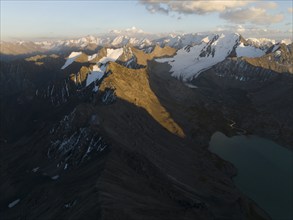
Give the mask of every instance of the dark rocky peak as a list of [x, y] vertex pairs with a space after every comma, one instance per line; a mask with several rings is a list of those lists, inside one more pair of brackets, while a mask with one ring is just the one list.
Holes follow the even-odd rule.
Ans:
[[190, 52], [190, 47], [191, 49], [192, 45], [188, 45], [184, 47], [184, 49], [185, 51]]
[[207, 44], [201, 51], [201, 52], [199, 56], [202, 57], [207, 57], [211, 55], [213, 56], [211, 57], [214, 57], [215, 49], [216, 48], [212, 48], [211, 44], [212, 45], [215, 41], [219, 39], [219, 35], [215, 35]]

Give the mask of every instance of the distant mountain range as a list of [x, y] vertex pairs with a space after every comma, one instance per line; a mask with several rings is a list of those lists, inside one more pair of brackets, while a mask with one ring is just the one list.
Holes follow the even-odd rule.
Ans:
[[[58, 40], [50, 40], [33, 42], [31, 41], [21, 41], [7, 42], [3, 41], [0, 43], [1, 47], [0, 52], [3, 56], [8, 55], [17, 55], [37, 53], [44, 53], [49, 51], [62, 52], [74, 49], [77, 50], [96, 51], [101, 47], [121, 47], [127, 45], [138, 47], [139, 49], [143, 49], [147, 52], [150, 51], [153, 46], [158, 45], [162, 47], [169, 46], [178, 49], [180, 49], [188, 45], [191, 46], [199, 44], [206, 38], [212, 39], [214, 36], [222, 34], [201, 33], [179, 34], [157, 35], [146, 33], [134, 27], [133, 28], [127, 29], [123, 31], [113, 30], [106, 34], [97, 37], [91, 35], [76, 39]], [[263, 38], [259, 39], [255, 38], [250, 38], [245, 42], [252, 46], [262, 49], [266, 49], [277, 43], [275, 40]], [[281, 43], [290, 44], [291, 40], [287, 39], [280, 42]]]

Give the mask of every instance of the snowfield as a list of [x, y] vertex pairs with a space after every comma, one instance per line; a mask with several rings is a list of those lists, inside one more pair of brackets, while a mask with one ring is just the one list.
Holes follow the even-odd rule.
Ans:
[[171, 58], [159, 58], [155, 60], [158, 62], [168, 62], [171, 66], [171, 75], [186, 82], [195, 78], [202, 72], [210, 68], [216, 64], [225, 60], [231, 53], [235, 49], [236, 53], [238, 57], [244, 56], [249, 57], [259, 57], [265, 55], [265, 51], [260, 49], [253, 46], [244, 46], [244, 44], [240, 42], [240, 35], [236, 33], [231, 34], [209, 35], [202, 39], [200, 44], [193, 46], [187, 46], [177, 51], [176, 55]]
[[[157, 62], [168, 62], [172, 66], [171, 70], [172, 74], [171, 75], [184, 81], [187, 81], [197, 77], [201, 72], [212, 67], [214, 65], [222, 61], [231, 53], [234, 46], [239, 40], [239, 34], [230, 34], [226, 35], [222, 34], [217, 39], [215, 38], [209, 41], [207, 40], [211, 38], [204, 38], [200, 44], [189, 48], [185, 48], [178, 50], [177, 54], [172, 58], [156, 59]], [[201, 53], [205, 52], [206, 54]]]
[[243, 57], [241, 56], [249, 57], [253, 58], [258, 57], [265, 55], [265, 51], [262, 50], [258, 48], [251, 46], [244, 46], [244, 45], [242, 42], [236, 49], [237, 58], [238, 57]]

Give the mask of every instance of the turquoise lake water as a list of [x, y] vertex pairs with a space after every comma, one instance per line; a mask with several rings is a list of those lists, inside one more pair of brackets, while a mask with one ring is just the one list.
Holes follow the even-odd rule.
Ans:
[[210, 151], [217, 154], [222, 158], [234, 164], [238, 171], [237, 176], [233, 179], [238, 188], [249, 197], [253, 200], [272, 217], [273, 220], [293, 220], [293, 152], [279, 145], [272, 141], [255, 136], [235, 136], [230, 138], [219, 132], [216, 132], [212, 137], [210, 143]]

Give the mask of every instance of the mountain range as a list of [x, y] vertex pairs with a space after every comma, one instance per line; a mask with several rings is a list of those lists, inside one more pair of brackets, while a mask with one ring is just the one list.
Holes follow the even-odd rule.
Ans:
[[174, 219], [272, 219], [262, 208], [238, 189], [232, 179], [238, 173], [234, 165], [222, 159], [208, 150], [209, 141], [215, 132], [220, 131], [228, 136], [253, 134], [276, 141], [289, 149], [293, 148], [293, 91], [293, 44], [289, 42], [278, 42], [266, 39], [245, 39], [238, 33], [208, 34], [174, 34], [157, 38], [134, 28], [123, 31], [112, 31], [107, 36], [97, 37], [90, 36], [74, 40], [31, 42], [1, 42], [0, 97], [1, 108], [0, 121], [1, 160], [0, 211], [2, 219]]
[[[174, 34], [176, 33], [166, 34], [150, 34], [134, 27], [124, 30], [113, 30], [108, 33], [95, 36], [90, 35], [76, 39], [58, 40], [32, 41], [0, 41], [1, 49], [0, 53], [7, 55], [16, 55], [32, 53], [49, 52], [47, 51], [56, 52], [63, 52], [74, 48], [82, 50], [93, 51], [100, 49], [100, 47], [121, 47], [127, 45], [131, 45], [147, 51], [151, 50], [151, 47], [158, 45], [162, 47], [167, 46], [173, 47], [177, 49], [180, 49], [188, 45], [195, 45], [200, 43], [205, 37], [211, 38], [215, 35], [222, 35], [220, 34], [206, 33]], [[258, 48], [265, 49], [277, 43], [274, 39], [258, 38], [248, 38], [246, 42], [248, 44]], [[285, 39], [279, 42], [282, 43], [289, 44], [293, 42], [289, 39]]]

